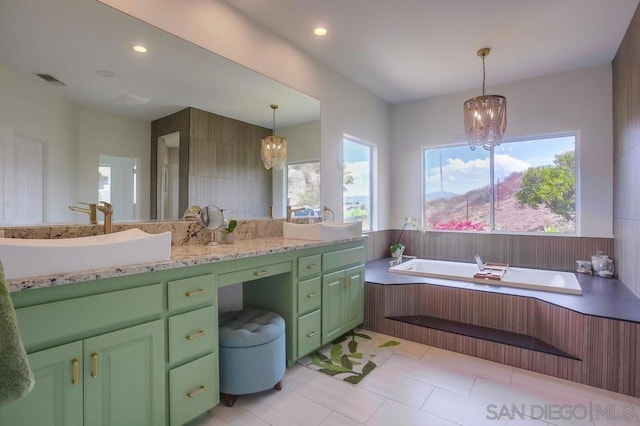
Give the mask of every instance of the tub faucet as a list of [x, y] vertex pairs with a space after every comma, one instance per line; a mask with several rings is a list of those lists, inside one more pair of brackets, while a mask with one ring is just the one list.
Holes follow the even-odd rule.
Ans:
[[77, 204], [85, 205], [88, 207], [68, 206], [69, 210], [85, 213], [89, 215], [90, 224], [97, 224], [97, 204], [93, 203], [78, 202]]
[[100, 200], [101, 205], [95, 207], [104, 214], [104, 234], [108, 234], [112, 232], [112, 222], [113, 208], [112, 204]]

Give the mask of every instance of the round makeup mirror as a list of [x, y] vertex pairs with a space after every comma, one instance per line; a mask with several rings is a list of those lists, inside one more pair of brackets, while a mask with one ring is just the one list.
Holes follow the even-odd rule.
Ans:
[[208, 205], [201, 209], [199, 216], [199, 220], [203, 227], [211, 231], [211, 242], [207, 245], [214, 246], [219, 244], [215, 240], [215, 232], [222, 227], [224, 220], [223, 210], [217, 207], [212, 205]]

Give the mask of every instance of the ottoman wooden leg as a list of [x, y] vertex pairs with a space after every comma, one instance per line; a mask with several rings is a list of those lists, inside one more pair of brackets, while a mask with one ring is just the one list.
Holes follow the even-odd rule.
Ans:
[[282, 381], [282, 380], [280, 381], [274, 385], [274, 389], [279, 391], [282, 390], [282, 385], [283, 387]]
[[228, 407], [232, 407], [235, 404], [236, 400], [236, 395], [225, 394], [223, 393], [221, 394], [224, 405]]

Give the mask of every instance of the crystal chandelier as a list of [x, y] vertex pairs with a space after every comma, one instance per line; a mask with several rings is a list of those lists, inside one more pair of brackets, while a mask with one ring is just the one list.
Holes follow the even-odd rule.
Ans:
[[269, 106], [273, 109], [273, 134], [262, 139], [262, 145], [261, 154], [264, 165], [267, 169], [274, 168], [274, 170], [281, 170], [286, 162], [287, 152], [287, 139], [276, 135], [275, 132], [275, 112], [278, 107], [278, 105], [273, 104]]
[[504, 96], [496, 95], [485, 95], [485, 58], [490, 52], [490, 48], [484, 48], [477, 51], [477, 55], [482, 58], [483, 69], [482, 96], [475, 97], [468, 100], [464, 103], [464, 125], [469, 144], [471, 149], [475, 151], [476, 145], [482, 145], [486, 150], [490, 150], [494, 147], [499, 145], [503, 138], [507, 120], [506, 99]]

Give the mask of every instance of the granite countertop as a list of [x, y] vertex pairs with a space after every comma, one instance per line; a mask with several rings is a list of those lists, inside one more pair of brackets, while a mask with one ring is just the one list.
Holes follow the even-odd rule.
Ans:
[[576, 274], [578, 280], [583, 291], [583, 295], [575, 295], [484, 284], [478, 284], [458, 281], [399, 274], [389, 272], [389, 262], [391, 258], [367, 262], [365, 279], [367, 283], [387, 285], [420, 284], [441, 285], [458, 288], [534, 298], [584, 314], [632, 322], [640, 323], [640, 299], [636, 296], [620, 280], [582, 274]]
[[279, 237], [245, 240], [238, 240], [233, 244], [223, 244], [215, 246], [199, 245], [185, 245], [172, 247], [171, 259], [167, 261], [87, 271], [83, 271], [45, 276], [10, 279], [5, 282], [9, 292], [15, 292], [95, 280], [178, 268], [273, 254], [282, 253], [309, 248], [319, 247], [341, 243], [361, 240], [365, 237], [359, 237], [325, 241], [317, 241], [286, 239]]

